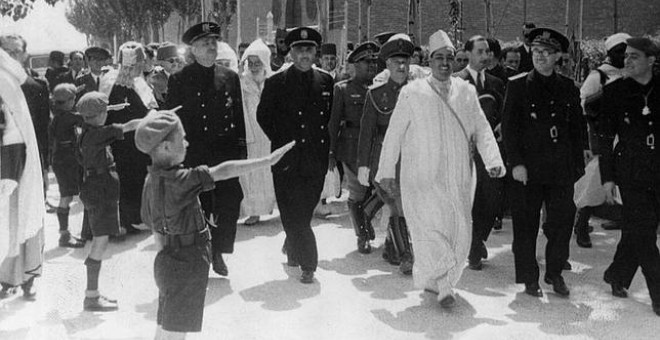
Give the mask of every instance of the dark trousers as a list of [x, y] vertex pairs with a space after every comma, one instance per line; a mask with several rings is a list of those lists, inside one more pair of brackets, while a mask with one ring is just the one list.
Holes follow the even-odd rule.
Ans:
[[200, 201], [207, 220], [211, 221], [215, 226], [211, 226], [211, 242], [213, 254], [220, 253], [233, 253], [239, 215], [241, 202], [243, 198], [243, 192], [238, 179], [232, 179], [216, 182], [216, 186], [214, 190], [200, 194]]
[[145, 161], [145, 157], [127, 157], [116, 159], [116, 166], [120, 184], [119, 210], [120, 220], [120, 225], [125, 228], [132, 230], [132, 225], [142, 223], [140, 214], [141, 206], [141, 199], [142, 191], [147, 173], [148, 162]]
[[302, 177], [295, 173], [273, 173], [275, 193], [284, 230], [286, 234], [286, 244], [288, 257], [299, 263], [303, 271], [315, 271], [318, 263], [318, 254], [315, 236], [310, 224], [314, 209], [320, 198], [324, 182], [325, 176], [311, 177]]
[[573, 199], [574, 188], [572, 184], [568, 185], [536, 184], [529, 183], [525, 185], [510, 178], [509, 184], [514, 235], [512, 247], [515, 261], [516, 283], [536, 283], [539, 279], [539, 267], [536, 258], [536, 244], [539, 228], [541, 206], [545, 203], [547, 215], [543, 230], [548, 241], [545, 249], [546, 265], [546, 275], [550, 277], [561, 275], [562, 269], [569, 256], [569, 247], [575, 210]]
[[471, 248], [468, 259], [475, 262], [481, 260], [481, 250], [491, 231], [496, 218], [501, 211], [501, 207], [503, 184], [503, 179], [497, 178], [490, 178], [483, 166], [477, 168], [477, 183], [472, 211], [473, 228]]
[[623, 204], [623, 224], [621, 228], [621, 237], [612, 263], [606, 271], [605, 276], [619, 283], [628, 289], [639, 266], [641, 266], [652, 301], [656, 304], [660, 304], [660, 254], [656, 244], [657, 236], [656, 232], [660, 213], [660, 184], [654, 188], [641, 189], [620, 187]]

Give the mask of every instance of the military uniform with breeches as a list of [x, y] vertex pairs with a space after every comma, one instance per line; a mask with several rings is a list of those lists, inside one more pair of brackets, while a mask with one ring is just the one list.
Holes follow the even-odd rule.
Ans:
[[[246, 158], [245, 130], [241, 90], [238, 74], [222, 66], [205, 67], [196, 62], [171, 75], [168, 84], [167, 108], [172, 108], [182, 105], [181, 109], [177, 111], [183, 125], [189, 145], [184, 163], [185, 167], [196, 167], [200, 165], [213, 166], [225, 161]], [[233, 252], [236, 233], [236, 225], [239, 215], [243, 194], [238, 177], [216, 182], [215, 189], [200, 194], [202, 208], [211, 226], [212, 244], [213, 255]]]
[[536, 246], [541, 206], [545, 203], [547, 213], [544, 233], [548, 240], [545, 253], [546, 263], [546, 278], [552, 279], [560, 275], [569, 255], [569, 244], [575, 210], [573, 200], [574, 184], [584, 173], [583, 151], [586, 144], [586, 126], [580, 104], [579, 92], [572, 80], [556, 73], [546, 77], [534, 70], [513, 78], [508, 82], [502, 124], [503, 139], [510, 173], [518, 165], [526, 167], [528, 179], [526, 185], [513, 179], [509, 184], [514, 234], [513, 247], [517, 283], [534, 284], [539, 281], [539, 269], [536, 257]]
[[368, 88], [368, 82], [360, 82], [353, 79], [337, 83], [334, 88], [332, 112], [328, 128], [330, 133], [330, 155], [343, 164], [345, 176], [349, 191], [348, 206], [357, 237], [366, 240], [375, 236], [369, 222], [366, 226], [361, 204], [365, 197], [368, 188], [359, 183], [357, 177], [357, 153], [361, 119], [366, 95]]
[[[637, 269], [641, 266], [654, 308], [660, 305], [660, 254], [656, 243], [660, 209], [660, 77], [654, 76], [648, 84], [642, 85], [631, 78], [614, 81], [604, 87], [603, 100], [597, 126], [599, 127], [600, 167], [602, 182], [614, 182], [619, 187], [623, 206], [623, 220], [621, 237], [612, 263], [605, 272], [605, 281], [611, 284], [617, 284], [625, 288], [629, 288]], [[613, 148], [614, 137], [618, 135], [618, 141]]]
[[286, 250], [290, 263], [298, 263], [304, 272], [315, 272], [318, 262], [318, 255], [315, 237], [310, 224], [315, 206], [319, 201], [328, 167], [328, 160], [330, 141], [328, 130], [328, 122], [330, 118], [334, 83], [332, 77], [325, 72], [314, 68], [304, 72], [293, 66], [276, 74], [266, 80], [257, 111], [257, 120], [263, 130], [271, 141], [273, 151], [295, 139], [296, 146], [285, 154], [279, 162], [272, 167], [275, 193], [286, 238]]
[[[370, 181], [375, 187], [378, 194], [388, 207], [391, 213], [385, 252], [382, 256], [393, 264], [398, 264], [405, 253], [412, 254], [410, 242], [402, 207], [400, 192], [390, 195], [374, 180], [378, 170], [378, 165], [383, 142], [400, 90], [407, 83], [399, 84], [389, 78], [388, 82], [372, 86], [367, 93], [360, 128], [357, 163], [358, 167], [368, 167]], [[397, 164], [397, 182], [398, 178], [399, 167]]]

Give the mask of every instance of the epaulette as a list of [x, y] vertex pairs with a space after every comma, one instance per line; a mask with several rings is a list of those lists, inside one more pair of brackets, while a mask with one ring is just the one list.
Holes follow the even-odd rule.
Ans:
[[352, 79], [344, 79], [346, 80], [342, 80], [336, 83], [335, 82], [335, 86], [337, 86], [346, 85], [350, 83]]
[[317, 70], [328, 75], [332, 77], [332, 74], [319, 67], [316, 66], [316, 65], [312, 65], [313, 69]]
[[514, 80], [527, 76], [529, 72], [523, 72], [516, 75], [509, 77], [508, 80], [510, 81]]

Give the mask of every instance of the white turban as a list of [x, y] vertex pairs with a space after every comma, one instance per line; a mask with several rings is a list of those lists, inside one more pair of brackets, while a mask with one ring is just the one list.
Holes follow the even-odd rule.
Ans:
[[[243, 54], [241, 61], [241, 64], [244, 64], [249, 56], [256, 56], [260, 59], [264, 66], [266, 73], [267, 78], [272, 74], [272, 70], [270, 64], [271, 50], [261, 39], [257, 39], [249, 45]], [[249, 72], [248, 68], [244, 65], [245, 72]]]
[[440, 49], [445, 48], [455, 51], [455, 48], [453, 44], [445, 31], [441, 30], [438, 30], [430, 36], [429, 41], [429, 47], [430, 55], [433, 55], [434, 52]]
[[235, 52], [227, 43], [219, 41], [217, 44], [217, 55], [216, 60], [220, 60], [222, 59], [231, 61], [229, 68], [234, 72], [238, 73], [238, 58]]

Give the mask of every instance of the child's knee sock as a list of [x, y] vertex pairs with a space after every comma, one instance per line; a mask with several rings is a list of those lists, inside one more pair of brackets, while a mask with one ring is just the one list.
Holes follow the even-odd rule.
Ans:
[[58, 207], [57, 210], [57, 216], [60, 228], [60, 232], [68, 231], [68, 223], [70, 208], [66, 208]]
[[102, 261], [93, 259], [88, 257], [84, 262], [87, 270], [87, 292], [94, 293], [98, 294], [98, 282], [101, 265]]

